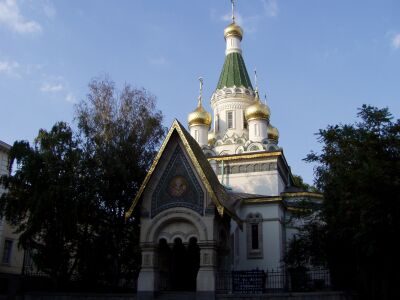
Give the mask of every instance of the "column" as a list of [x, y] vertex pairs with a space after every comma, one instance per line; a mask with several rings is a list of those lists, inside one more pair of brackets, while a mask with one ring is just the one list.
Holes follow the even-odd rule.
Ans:
[[197, 299], [215, 299], [216, 275], [216, 255], [215, 244], [199, 244], [200, 250], [200, 266], [197, 277]]
[[157, 290], [158, 274], [156, 264], [157, 266], [157, 250], [154, 244], [149, 245], [142, 245], [142, 264], [138, 279], [137, 297], [140, 300], [154, 299], [154, 294]]

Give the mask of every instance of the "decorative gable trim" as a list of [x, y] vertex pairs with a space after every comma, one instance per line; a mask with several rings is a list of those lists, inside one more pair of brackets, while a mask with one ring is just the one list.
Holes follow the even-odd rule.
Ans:
[[[223, 205], [221, 201], [227, 202], [229, 198], [224, 189], [220, 184], [216, 176], [206, 158], [204, 156], [204, 162], [200, 163], [201, 157], [197, 157], [193, 151], [196, 146], [200, 149], [200, 153], [195, 153], [198, 155], [204, 155], [201, 150], [196, 141], [195, 142], [178, 121], [175, 119], [152, 164], [138, 192], [133, 200], [132, 204], [128, 211], [124, 214], [126, 219], [130, 217], [133, 211], [147, 186], [147, 185], [161, 158], [170, 140], [175, 131], [180, 139], [186, 152], [190, 159], [196, 171], [217, 209], [218, 212], [222, 217], [225, 211], [241, 225], [242, 221], [239, 219], [233, 211]], [[209, 164], [206, 167], [205, 164]]]

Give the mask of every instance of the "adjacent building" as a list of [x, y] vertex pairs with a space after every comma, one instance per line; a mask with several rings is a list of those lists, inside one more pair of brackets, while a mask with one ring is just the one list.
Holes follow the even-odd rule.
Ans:
[[[7, 289], [10, 285], [7, 281], [11, 278], [22, 273], [24, 255], [24, 251], [18, 247], [18, 234], [14, 233], [15, 228], [14, 228], [3, 219], [0, 219], [0, 281], [2, 282], [1, 287], [3, 289]], [[5, 175], [9, 173], [9, 151], [11, 146], [0, 140], [0, 176]], [[4, 193], [5, 191], [4, 187], [0, 184], [0, 195]], [[0, 292], [8, 292], [6, 290]]]

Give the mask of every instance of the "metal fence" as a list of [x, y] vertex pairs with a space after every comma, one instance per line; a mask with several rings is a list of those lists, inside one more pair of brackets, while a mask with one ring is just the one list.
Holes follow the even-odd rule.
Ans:
[[243, 271], [219, 272], [217, 273], [216, 282], [216, 292], [220, 294], [255, 294], [265, 293], [294, 292], [321, 291], [331, 289], [331, 284], [329, 270], [322, 268], [315, 268], [311, 269], [301, 268], [289, 270], [285, 269], [255, 270]]

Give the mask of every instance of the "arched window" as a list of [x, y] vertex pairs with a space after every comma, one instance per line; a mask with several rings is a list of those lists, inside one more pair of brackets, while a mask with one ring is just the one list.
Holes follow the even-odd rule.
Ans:
[[227, 129], [233, 129], [234, 127], [234, 122], [233, 111], [227, 111], [227, 117], [226, 115], [227, 123]]
[[263, 246], [262, 235], [263, 237], [262, 230], [262, 215], [259, 213], [251, 213], [247, 216], [246, 223], [247, 247], [247, 257], [250, 259], [258, 259], [263, 258]]

